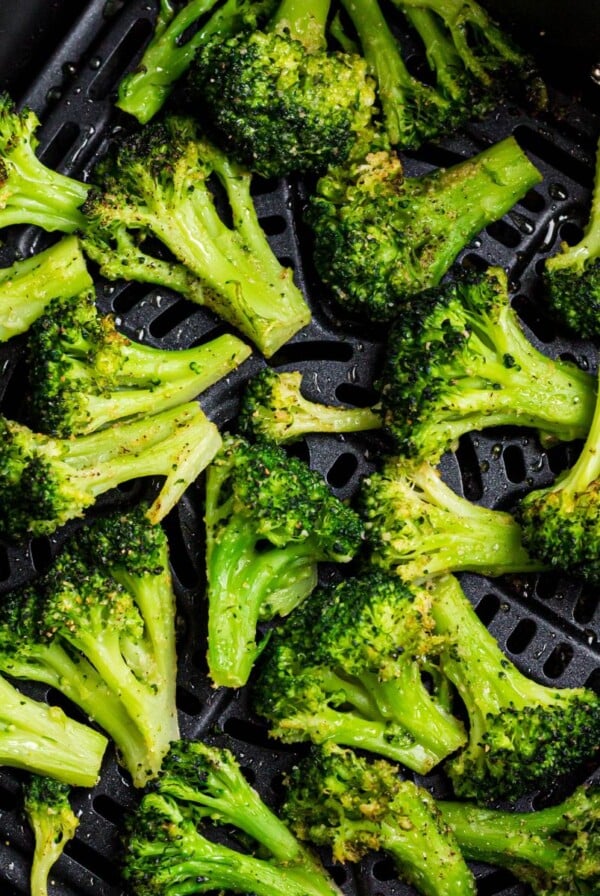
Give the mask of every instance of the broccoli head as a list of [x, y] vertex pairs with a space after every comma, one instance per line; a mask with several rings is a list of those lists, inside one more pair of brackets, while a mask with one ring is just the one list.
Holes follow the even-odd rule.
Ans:
[[527, 338], [511, 305], [505, 272], [495, 267], [482, 274], [467, 274], [424, 294], [412, 310], [408, 310], [394, 322], [388, 337], [385, 361], [380, 383], [384, 420], [395, 442], [398, 454], [436, 462], [464, 433], [499, 425], [530, 426], [563, 441], [587, 436], [596, 402], [594, 379], [571, 362], [551, 359], [537, 350]]
[[348, 165], [332, 167], [320, 180], [308, 206], [307, 219], [314, 232], [314, 258], [319, 275], [341, 307], [355, 314], [365, 315], [372, 321], [387, 322], [405, 310], [414, 295], [439, 283], [463, 248], [486, 226], [500, 218], [540, 180], [540, 175], [512, 136], [447, 169], [438, 169], [418, 177], [406, 178], [399, 155], [375, 143], [365, 154]]
[[79, 825], [79, 819], [73, 810], [69, 800], [71, 789], [68, 785], [47, 777], [32, 775], [26, 782], [24, 790], [24, 808], [27, 819], [34, 835], [34, 851], [30, 875], [30, 896], [48, 896], [48, 881], [51, 870], [62, 854], [68, 841], [73, 838]]
[[221, 450], [207, 470], [205, 515], [208, 616], [208, 657], [209, 671], [214, 684], [238, 687], [245, 684], [262, 646], [257, 640], [257, 624], [290, 613], [316, 586], [318, 561], [348, 562], [358, 550], [362, 536], [362, 524], [357, 514], [332, 494], [321, 476], [297, 458], [290, 457], [276, 444], [261, 442], [253, 445], [240, 437], [227, 436]]

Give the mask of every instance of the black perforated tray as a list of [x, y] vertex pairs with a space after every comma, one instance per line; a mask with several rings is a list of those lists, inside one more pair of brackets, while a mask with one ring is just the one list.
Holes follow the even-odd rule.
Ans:
[[[542, 258], [556, 250], [560, 238], [574, 237], [588, 213], [596, 138], [600, 129], [599, 88], [587, 63], [577, 74], [577, 84], [562, 77], [555, 54], [548, 64], [537, 47], [551, 83], [551, 112], [538, 122], [510, 106], [436, 145], [404, 158], [409, 176], [472, 155], [488, 144], [513, 133], [545, 177], [509, 215], [486, 230], [464, 252], [458, 262], [482, 267], [491, 262], [509, 270], [516, 308], [532, 341], [551, 356], [568, 356], [594, 371], [597, 361], [595, 345], [570, 339], [555, 329], [540, 303], [538, 272]], [[45, 162], [82, 179], [113, 134], [130, 123], [113, 106], [114, 90], [122, 74], [134, 65], [150, 35], [156, 0], [91, 0], [87, 3], [21, 1], [18, 10], [5, 3], [0, 11], [0, 88], [9, 88], [15, 99], [36, 109], [43, 122], [40, 151]], [[210, 736], [228, 742], [253, 777], [264, 798], [277, 806], [282, 773], [294, 762], [295, 752], [269, 741], [262, 723], [251, 715], [245, 690], [235, 694], [211, 688], [205, 671], [203, 582], [202, 491], [198, 482], [167, 520], [181, 620], [178, 702], [184, 736]], [[466, 575], [461, 578], [482, 619], [517, 665], [539, 680], [561, 686], [600, 685], [600, 610], [596, 593], [566, 578], [542, 575], [491, 581]], [[296, 181], [256, 182], [256, 205], [277, 256], [291, 265], [314, 310], [313, 322], [278, 353], [272, 364], [302, 369], [307, 396], [329, 402], [369, 403], [380, 356], [380, 332], [341, 322], [314, 274], [310, 257], [310, 238], [301, 221], [306, 187]], [[569, 446], [543, 451], [532, 432], [500, 430], [463, 438], [456, 454], [443, 459], [447, 480], [470, 499], [490, 507], [509, 508], [528, 488], [543, 486], [572, 460]], [[135, 803], [136, 794], [110, 754], [99, 785], [91, 792], [78, 791], [75, 800], [82, 819], [78, 832], [54, 870], [52, 893], [56, 896], [120, 896], [124, 891], [118, 875], [118, 834], [124, 811]], [[97, 282], [100, 307], [116, 314], [125, 333], [161, 347], [183, 348], [216, 333], [222, 326], [208, 313], [172, 293], [135, 284]], [[374, 468], [382, 444], [373, 434], [342, 437], [309, 436], [298, 449], [341, 498], [352, 497], [362, 476]], [[32, 839], [21, 814], [19, 773], [0, 769], [0, 891], [3, 896], [27, 895]], [[71, 526], [65, 532], [18, 547], [0, 544], [0, 595], [43, 570]], [[397, 881], [391, 862], [374, 855], [355, 869], [336, 868], [333, 872], [348, 894], [395, 896], [414, 892]], [[8, 416], [20, 415], [25, 371], [22, 339], [0, 346], [0, 410]], [[235, 415], [240, 384], [264, 363], [255, 355], [239, 371], [201, 397], [204, 409], [223, 428]], [[6, 231], [0, 265], [44, 247], [50, 237], [31, 228]], [[479, 896], [515, 896], [528, 892], [507, 873], [475, 865]], [[104, 499], [108, 502], [133, 499], [149, 486], [140, 483]], [[442, 775], [430, 775], [425, 782], [437, 796], [448, 793]], [[60, 704], [60, 696], [30, 687], [31, 692]]]

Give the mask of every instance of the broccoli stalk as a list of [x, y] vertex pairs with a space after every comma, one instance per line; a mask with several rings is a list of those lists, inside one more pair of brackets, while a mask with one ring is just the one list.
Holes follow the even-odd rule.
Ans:
[[490, 268], [485, 274], [463, 277], [424, 294], [418, 303], [397, 319], [390, 331], [380, 386], [381, 390], [384, 422], [393, 438], [399, 454], [435, 462], [465, 433], [500, 425], [533, 427], [554, 438], [566, 441], [586, 436], [592, 421], [596, 399], [593, 377], [572, 363], [547, 357], [529, 342], [510, 303], [505, 271]]
[[298, 371], [287, 371], [279, 372], [267, 367], [249, 381], [243, 395], [237, 421], [238, 429], [243, 436], [262, 438], [281, 444], [295, 441], [309, 433], [343, 433], [379, 429], [382, 425], [380, 414], [370, 408], [354, 408], [324, 405], [305, 398], [301, 392], [302, 374]]
[[43, 432], [62, 437], [90, 433], [116, 422], [158, 413], [191, 400], [233, 370], [250, 355], [251, 349], [235, 336], [224, 334], [200, 346], [175, 351], [161, 349], [132, 341], [117, 331], [112, 317], [100, 315], [96, 308], [93, 293], [86, 293], [73, 300], [53, 302], [31, 330], [28, 341], [30, 366], [32, 416]]
[[[250, 192], [251, 177], [200, 136], [189, 119], [170, 117], [161, 124], [151, 124], [122, 142], [94, 171], [99, 187], [90, 193], [84, 209], [89, 220], [83, 240], [85, 251], [98, 263], [103, 274], [114, 277], [113, 261], [118, 250], [128, 253], [118, 261], [118, 269], [140, 279], [170, 285], [170, 277], [163, 279], [164, 266], [156, 265], [153, 258], [138, 249], [132, 235], [157, 237], [200, 281], [202, 288], [189, 297], [205, 305], [252, 340], [265, 355], [271, 355], [311, 320], [309, 308], [293, 280], [291, 271], [280, 266], [259, 223]], [[208, 182], [212, 174], [218, 179], [227, 197], [232, 218], [230, 225], [221, 217]]]
[[0, 343], [27, 331], [31, 324], [43, 314], [51, 301], [61, 299], [67, 300], [92, 287], [93, 283], [77, 239], [72, 236], [67, 236], [51, 247], [31, 257], [14, 262], [11, 266], [0, 269]]
[[[274, 632], [267, 646], [254, 695], [255, 709], [270, 722], [270, 733], [284, 742], [312, 741], [316, 743], [332, 743], [364, 749], [393, 759], [420, 773], [426, 773], [467, 742], [463, 726], [447, 709], [447, 694], [443, 686], [438, 690], [440, 678], [437, 660], [443, 642], [431, 635], [430, 594], [424, 589], [411, 589], [398, 578], [375, 572], [359, 578], [351, 578], [334, 587], [319, 589]], [[430, 677], [433, 687], [425, 685], [424, 674]]]
[[588, 220], [580, 240], [573, 247], [563, 242], [560, 252], [546, 259], [543, 274], [544, 285], [549, 302], [556, 313], [566, 324], [580, 336], [594, 338], [600, 335], [599, 315], [600, 301], [600, 141], [596, 156], [594, 186]]
[[79, 819], [73, 810], [69, 801], [70, 787], [51, 778], [34, 775], [25, 783], [24, 798], [24, 808], [27, 819], [34, 835], [34, 851], [30, 874], [30, 896], [48, 896], [48, 881], [51, 870], [61, 856], [68, 841], [73, 838], [79, 825]]
[[[173, 743], [155, 787], [157, 792], [147, 794], [129, 818], [127, 826], [124, 876], [138, 896], [171, 892], [199, 893], [221, 889], [260, 896], [340, 896], [340, 892], [318, 861], [291, 833], [244, 778], [238, 763], [232, 752], [193, 741]], [[199, 824], [207, 817], [222, 831], [232, 829], [242, 835], [241, 842], [251, 839], [257, 854], [239, 846], [235, 848], [206, 839]]]
[[70, 233], [81, 228], [84, 222], [80, 207], [86, 198], [89, 187], [44, 165], [35, 154], [38, 143], [35, 133], [39, 125], [38, 117], [32, 110], [26, 109], [19, 112], [7, 94], [0, 94], [0, 227], [21, 224], [36, 225], [47, 231], [58, 231]]
[[97, 783], [107, 742], [103, 735], [86, 725], [71, 719], [59, 708], [31, 698], [19, 691], [2, 676], [0, 678], [0, 765], [7, 766], [50, 777], [72, 786], [93, 787]]
[[419, 177], [405, 178], [400, 158], [393, 152], [374, 149], [352, 165], [332, 167], [319, 181], [307, 212], [315, 236], [315, 261], [319, 274], [342, 307], [375, 321], [390, 321], [412, 302], [414, 295], [439, 283], [462, 249], [487, 225], [500, 218], [540, 180], [540, 174], [512, 137], [501, 141], [478, 154], [447, 169], [439, 169]]
[[580, 786], [561, 803], [544, 809], [528, 812], [503, 811], [478, 807], [471, 804], [440, 800], [437, 805], [444, 822], [451, 828], [465, 859], [484, 862], [509, 869], [519, 880], [530, 885], [536, 896], [566, 896], [576, 893], [593, 895], [600, 884], [600, 859], [598, 851], [598, 823], [600, 819], [600, 795], [597, 786]]
[[397, 768], [384, 760], [369, 762], [350, 751], [328, 744], [313, 752], [293, 768], [287, 779], [287, 791], [283, 811], [286, 819], [299, 838], [331, 848], [335, 860], [357, 862], [372, 851], [383, 851], [391, 856], [400, 877], [426, 896], [465, 896], [476, 893], [475, 881], [461, 854], [452, 831], [441, 815], [429, 793], [411, 781], [400, 779]]
[[516, 799], [571, 772], [597, 753], [600, 733], [600, 698], [590, 689], [584, 687], [564, 688], [549, 687], [529, 679], [514, 666], [479, 619], [456, 579], [450, 576], [435, 580], [430, 614], [435, 621], [435, 632], [446, 637], [449, 644], [440, 653], [440, 670], [453, 683], [465, 705], [469, 720], [469, 743], [457, 756], [447, 760], [446, 767], [457, 795], [481, 802], [498, 799]]
[[363, 479], [360, 492], [361, 514], [365, 523], [366, 539], [371, 563], [408, 581], [420, 581], [445, 573], [467, 571], [491, 576], [538, 571], [546, 568], [545, 564], [529, 555], [523, 545], [521, 529], [511, 514], [478, 505], [455, 493], [442, 479], [439, 472], [426, 461], [413, 462], [391, 456], [384, 463], [382, 469]]
[[69, 520], [81, 516], [100, 494], [138, 477], [161, 476], [165, 478], [159, 493], [147, 512], [150, 522], [158, 522], [170, 511], [186, 489], [207, 465], [220, 447], [221, 439], [217, 427], [209, 421], [196, 403], [191, 402], [158, 414], [129, 422], [116, 424], [99, 432], [67, 439], [59, 439], [37, 433], [14, 421], [0, 418], [0, 504], [5, 510], [0, 524], [3, 534], [14, 539], [27, 534], [49, 534]]
[[358, 549], [362, 534], [362, 525], [357, 515], [334, 496], [320, 476], [298, 459], [287, 456], [279, 446], [262, 442], [252, 446], [242, 438], [226, 437], [223, 447], [207, 470], [205, 511], [208, 618], [208, 671], [216, 686], [240, 687], [245, 684], [264, 643], [256, 640], [258, 624], [289, 613], [316, 587], [318, 561], [348, 562]]

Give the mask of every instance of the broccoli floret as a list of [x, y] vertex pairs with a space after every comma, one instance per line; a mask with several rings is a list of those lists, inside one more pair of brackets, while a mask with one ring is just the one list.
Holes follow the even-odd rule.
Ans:
[[375, 571], [330, 587], [320, 588], [274, 632], [267, 646], [254, 697], [256, 708], [270, 722], [270, 733], [285, 742], [312, 741], [316, 743], [330, 742], [365, 749], [398, 761], [423, 774], [467, 742], [462, 724], [447, 710], [445, 688], [429, 690], [424, 674], [436, 685], [439, 678], [437, 659], [443, 644], [431, 634], [430, 597], [428, 590], [406, 586], [400, 579]]
[[456, 840], [429, 793], [411, 781], [400, 778], [396, 767], [384, 760], [368, 761], [349, 750], [329, 744], [316, 750], [294, 767], [287, 780], [287, 793], [283, 811], [290, 825], [300, 838], [332, 849], [335, 860], [356, 862], [372, 851], [383, 851], [392, 857], [400, 877], [426, 896], [465, 896], [476, 893], [475, 880], [458, 848]]
[[264, 644], [257, 640], [257, 625], [289, 613], [315, 588], [319, 561], [349, 562], [358, 549], [362, 536], [362, 524], [357, 514], [332, 494], [322, 477], [297, 458], [287, 456], [280, 446], [265, 442], [252, 445], [240, 437], [227, 436], [221, 450], [207, 470], [205, 515], [208, 618], [208, 665], [213, 684], [237, 687], [244, 685]]
[[61, 708], [34, 699], [21, 692], [0, 674], [0, 766], [6, 766], [53, 778], [68, 785], [92, 788], [97, 783], [104, 754], [108, 743], [106, 737], [89, 726], [76, 721], [65, 714]]
[[95, 520], [68, 543], [47, 573], [0, 605], [0, 669], [17, 678], [40, 681], [60, 691], [106, 731], [115, 742], [120, 759], [131, 775], [135, 786], [142, 786], [156, 774], [170, 743], [179, 737], [175, 697], [177, 670], [175, 639], [175, 599], [170, 573], [166, 535], [159, 525], [150, 525], [142, 507]]
[[0, 343], [27, 331], [31, 324], [43, 314], [51, 301], [59, 299], [67, 300], [92, 287], [93, 282], [77, 239], [68, 235], [51, 247], [31, 257], [17, 261], [5, 268], [0, 268]]
[[90, 433], [116, 422], [158, 413], [191, 400], [233, 370], [250, 355], [251, 349], [235, 336], [224, 334], [202, 345], [183, 350], [166, 350], [134, 342], [117, 331], [113, 317], [98, 313], [93, 293], [87, 292], [72, 300], [51, 302], [44, 315], [32, 327], [28, 338], [31, 392], [31, 415], [42, 432], [62, 437]]
[[326, 30], [331, 0], [283, 0], [262, 30], [243, 31], [230, 37], [218, 33], [199, 48], [190, 72], [191, 93], [195, 96], [217, 140], [249, 168], [264, 176], [280, 176], [294, 172], [323, 171], [329, 164], [345, 162], [359, 137], [370, 122], [374, 99], [374, 87], [362, 57], [340, 51], [328, 52]]
[[506, 274], [500, 269], [490, 269], [483, 274], [468, 274], [422, 295], [417, 303], [398, 317], [390, 329], [380, 385], [384, 422], [394, 440], [398, 454], [436, 462], [464, 433], [500, 425], [533, 427], [554, 438], [566, 441], [586, 436], [592, 421], [596, 397], [594, 378], [571, 362], [551, 359], [534, 347], [524, 334], [515, 311], [511, 307]]
[[[156, 783], [157, 792], [147, 793], [128, 819], [125, 839], [124, 876], [136, 896], [156, 896], [167, 893], [198, 893], [217, 891], [252, 893], [258, 896], [341, 896], [340, 891], [317, 860], [303, 847], [245, 779], [237, 761], [230, 751], [192, 742], [174, 744], [165, 761], [164, 769]], [[233, 847], [209, 838], [211, 834], [230, 835], [232, 830], [241, 837]], [[207, 838], [202, 827], [202, 819], [212, 819], [213, 827]]]
[[0, 416], [0, 532], [8, 538], [20, 538], [29, 533], [33, 535], [49, 534], [69, 520], [83, 515], [99, 496], [122, 483], [139, 477], [158, 476], [165, 477], [160, 492], [148, 511], [148, 518], [156, 523], [170, 511], [186, 489], [209, 463], [221, 444], [219, 431], [194, 401], [138, 420], [116, 424], [96, 433], [61, 439], [40, 434], [17, 422]]
[[560, 252], [546, 259], [543, 271], [543, 281], [548, 301], [558, 317], [580, 336], [588, 338], [594, 338], [600, 335], [600, 144], [599, 141], [596, 157], [595, 181], [589, 218], [580, 240], [573, 247], [563, 242]]
[[[142, 240], [151, 236], [161, 241], [185, 267], [199, 279], [202, 288], [188, 295], [217, 314], [253, 341], [268, 357], [310, 321], [310, 311], [290, 272], [278, 263], [260, 226], [250, 192], [251, 176], [201, 137], [190, 119], [170, 117], [160, 124], [152, 123], [122, 141], [99, 164], [93, 173], [97, 187], [91, 191], [83, 209], [88, 219], [83, 240], [85, 250], [108, 278], [115, 275], [113, 266], [118, 255], [117, 270], [135, 278], [170, 286], [173, 265], [162, 263], [145, 253], [140, 259], [134, 236]], [[230, 207], [231, 224], [221, 217], [209, 181], [212, 175], [220, 182]]]
[[178, 12], [170, 0], [161, 0], [152, 37], [134, 71], [127, 74], [119, 84], [116, 106], [132, 115], [142, 124], [147, 123], [160, 110], [170, 94], [175, 83], [189, 67], [199, 47], [217, 33], [223, 38], [243, 29], [257, 27], [262, 18], [273, 12], [276, 0], [228, 0], [212, 15], [217, 0], [188, 0]]
[[520, 526], [510, 514], [478, 505], [459, 495], [443, 481], [439, 471], [426, 461], [413, 461], [390, 456], [384, 462], [382, 468], [362, 480], [359, 496], [361, 515], [365, 523], [366, 541], [370, 563], [407, 581], [422, 581], [443, 573], [468, 571], [490, 576], [537, 571], [547, 568], [542, 562], [530, 557], [523, 546]]
[[71, 789], [68, 785], [47, 777], [32, 775], [26, 783], [24, 790], [24, 808], [27, 819], [34, 835], [34, 851], [30, 875], [30, 896], [48, 896], [48, 881], [51, 870], [61, 856], [68, 841], [73, 838], [79, 824], [79, 819], [73, 810], [69, 801]]
[[266, 439], [281, 444], [295, 441], [309, 433], [341, 433], [379, 429], [382, 425], [381, 416], [371, 408], [353, 408], [341, 406], [330, 406], [306, 399], [301, 392], [302, 374], [298, 371], [279, 371], [266, 367], [249, 381], [243, 395], [237, 421], [238, 429], [243, 436]]
[[445, 763], [457, 796], [482, 802], [503, 799], [514, 799], [554, 782], [561, 776], [574, 771], [585, 761], [596, 755], [600, 741], [600, 698], [591, 689], [584, 687], [560, 688], [543, 685], [528, 678], [514, 666], [479, 619], [456, 579], [449, 576], [434, 580], [431, 613], [435, 621], [435, 634], [447, 637], [447, 645], [440, 653], [440, 670], [455, 686], [466, 708], [469, 721], [469, 744]]
[[600, 793], [597, 786], [580, 786], [560, 804], [529, 812], [503, 811], [478, 807], [470, 804], [447, 801], [437, 802], [444, 821], [452, 830], [465, 859], [485, 862], [509, 869], [515, 877], [529, 885], [536, 896], [571, 896], [576, 893], [591, 896], [597, 892], [600, 885], [600, 859], [598, 826], [600, 821]]
[[36, 225], [47, 231], [73, 232], [81, 227], [84, 219], [79, 209], [87, 197], [88, 186], [49, 168], [34, 154], [38, 144], [35, 134], [40, 124], [36, 113], [29, 109], [18, 110], [8, 95], [0, 93], [0, 227], [18, 224]]
[[540, 175], [513, 138], [508, 138], [447, 169], [439, 169], [419, 177], [405, 178], [401, 159], [394, 152], [376, 147], [352, 164], [331, 169], [320, 179], [307, 211], [307, 219], [313, 230], [315, 240], [314, 259], [319, 274], [342, 308], [375, 321], [389, 321], [402, 312], [416, 294], [439, 283], [462, 249], [486, 226], [500, 218], [540, 180]]

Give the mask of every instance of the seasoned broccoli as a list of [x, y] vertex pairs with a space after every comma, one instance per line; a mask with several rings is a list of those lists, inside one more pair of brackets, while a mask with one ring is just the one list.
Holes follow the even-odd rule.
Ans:
[[243, 436], [267, 439], [281, 444], [294, 441], [309, 433], [341, 433], [379, 429], [382, 425], [381, 416], [371, 408], [355, 408], [325, 405], [305, 398], [301, 393], [302, 374], [298, 371], [279, 371], [266, 367], [250, 380], [244, 392], [237, 421], [239, 431]]
[[62, 709], [32, 698], [21, 692], [0, 674], [0, 766], [7, 766], [50, 777], [72, 786], [94, 787], [98, 780], [104, 754], [108, 743], [106, 737], [89, 726], [68, 717]]
[[596, 154], [595, 181], [589, 217], [580, 240], [573, 247], [563, 242], [560, 252], [546, 259], [543, 272], [543, 282], [549, 303], [560, 319], [581, 337], [597, 338], [600, 334], [600, 141]]
[[190, 72], [190, 88], [218, 141], [250, 169], [266, 177], [285, 175], [295, 171], [322, 171], [331, 163], [343, 163], [370, 122], [374, 99], [374, 86], [367, 74], [366, 62], [361, 56], [327, 49], [327, 21], [332, 0], [282, 0], [262, 30], [253, 29], [228, 36], [218, 32], [199, 48]]
[[376, 321], [389, 321], [402, 312], [416, 294], [439, 283], [460, 252], [484, 227], [500, 218], [542, 178], [515, 140], [510, 137], [447, 169], [439, 169], [418, 177], [405, 178], [402, 162], [395, 152], [375, 147], [350, 165], [333, 167], [320, 179], [307, 211], [307, 219], [314, 232], [315, 243], [314, 258], [318, 273], [342, 308]]
[[426, 461], [414, 461], [389, 456], [380, 469], [362, 480], [359, 494], [360, 512], [365, 524], [366, 540], [370, 563], [408, 581], [420, 581], [444, 573], [467, 571], [492, 576], [543, 570], [545, 566], [541, 561], [531, 558], [523, 546], [520, 527], [511, 514], [478, 505], [459, 495], [443, 481], [438, 470]]
[[194, 401], [179, 407], [137, 420], [121, 423], [92, 434], [62, 439], [40, 434], [17, 422], [0, 416], [0, 533], [11, 538], [19, 538], [28, 533], [34, 535], [49, 534], [69, 520], [81, 516], [96, 500], [99, 495], [123, 483], [139, 477], [158, 476], [165, 477], [161, 490], [148, 511], [148, 518], [156, 523], [170, 511], [186, 489], [209, 463], [221, 444], [219, 431]]
[[[127, 820], [123, 874], [135, 896], [157, 896], [168, 893], [200, 893], [216, 891], [251, 893], [257, 896], [341, 896], [340, 891], [317, 860], [303, 847], [245, 779], [237, 761], [230, 751], [196, 742], [175, 742], [166, 758], [164, 768], [155, 785], [157, 791], [146, 794]], [[233, 847], [205, 836], [202, 827], [202, 819], [213, 820], [212, 832], [231, 835], [231, 828], [241, 835]]]
[[251, 354], [251, 349], [235, 336], [224, 334], [202, 345], [183, 350], [166, 350], [134, 342], [117, 331], [113, 317], [101, 315], [97, 310], [93, 293], [86, 291], [73, 300], [52, 302], [30, 331], [28, 342], [29, 351], [32, 417], [43, 432], [62, 437], [90, 433], [119, 421], [147, 416], [187, 402], [229, 373]]
[[92, 286], [93, 282], [77, 239], [73, 236], [67, 236], [51, 247], [29, 258], [18, 260], [8, 267], [0, 268], [0, 343], [27, 331], [31, 324], [43, 314], [51, 300], [63, 299], [67, 300]]
[[47, 777], [32, 775], [26, 783], [24, 790], [24, 807], [26, 816], [34, 835], [34, 851], [30, 875], [30, 896], [48, 896], [48, 881], [51, 870], [61, 856], [68, 841], [73, 838], [79, 825], [79, 819], [73, 810], [69, 800], [71, 789], [68, 785]]
[[362, 535], [362, 524], [357, 514], [334, 496], [321, 476], [297, 458], [287, 456], [281, 447], [264, 441], [253, 445], [240, 437], [226, 436], [223, 447], [207, 470], [205, 511], [208, 618], [208, 659], [209, 673], [215, 685], [239, 687], [245, 684], [264, 643], [257, 640], [257, 624], [289, 613], [313, 590], [317, 582], [318, 561], [348, 562], [358, 550]]
[[592, 896], [600, 889], [600, 846], [598, 842], [600, 814], [600, 793], [597, 786], [580, 786], [560, 804], [529, 812], [503, 811], [478, 807], [471, 804], [439, 800], [438, 807], [444, 821], [452, 830], [465, 859], [484, 862], [507, 868], [520, 880], [529, 885], [536, 896], [571, 896], [575, 894]]
[[453, 447], [463, 433], [499, 425], [511, 425], [533, 427], [554, 438], [566, 441], [585, 437], [591, 424], [596, 399], [594, 378], [571, 362], [551, 359], [535, 348], [525, 335], [510, 302], [506, 273], [496, 267], [482, 274], [469, 274], [423, 294], [413, 306], [397, 318], [389, 332], [385, 360], [380, 383], [384, 422], [394, 440], [398, 454], [436, 462], [445, 451]]
[[435, 621], [435, 634], [447, 638], [446, 646], [440, 653], [440, 670], [455, 686], [466, 708], [469, 720], [469, 744], [445, 764], [457, 795], [481, 802], [499, 799], [515, 799], [542, 786], [547, 786], [597, 754], [600, 737], [600, 697], [587, 687], [558, 688], [541, 684], [528, 678], [515, 667], [477, 616], [473, 607], [455, 578], [449, 576], [436, 579], [432, 587], [431, 614]]
[[[203, 304], [251, 339], [268, 357], [310, 321], [310, 311], [299, 289], [295, 286], [291, 271], [280, 266], [259, 223], [250, 192], [251, 176], [200, 136], [191, 119], [171, 117], [158, 124], [152, 123], [122, 141], [98, 165], [93, 173], [97, 187], [90, 192], [84, 207], [87, 220], [83, 241], [85, 250], [108, 278], [123, 276], [169, 286], [172, 282], [172, 263], [157, 261], [136, 244], [151, 236], [162, 242], [184, 266], [200, 280], [201, 288], [188, 293], [188, 297]], [[229, 203], [231, 224], [221, 217], [209, 180], [214, 176], [221, 185]]]
[[141, 506], [133, 510], [97, 519], [69, 542], [44, 576], [12, 595], [0, 606], [0, 669], [18, 679], [40, 681], [57, 689], [102, 727], [115, 742], [121, 762], [128, 769], [136, 786], [142, 786], [156, 774], [170, 743], [179, 737], [175, 698], [177, 668], [175, 644], [175, 599], [169, 570], [167, 540], [160, 526], [149, 523]]
[[[285, 742], [312, 741], [316, 743], [330, 742], [365, 749], [398, 761], [420, 773], [426, 773], [467, 741], [463, 726], [448, 710], [449, 694], [446, 683], [440, 678], [436, 660], [445, 640], [431, 635], [430, 592], [375, 571], [317, 591], [274, 632], [265, 650], [264, 662], [253, 694], [257, 711], [270, 722], [270, 733]], [[433, 681], [433, 691], [425, 684], [424, 675]]]
[[119, 84], [116, 106], [132, 115], [142, 124], [147, 123], [160, 110], [170, 94], [176, 81], [182, 76], [192, 62], [198, 47], [218, 33], [220, 37], [228, 36], [240, 30], [257, 27], [260, 20], [274, 10], [277, 0], [227, 0], [215, 13], [211, 14], [218, 0], [189, 0], [177, 11], [172, 0], [161, 0], [152, 37], [134, 71], [127, 74]]
[[18, 224], [36, 225], [48, 231], [74, 232], [82, 226], [84, 220], [80, 208], [87, 196], [88, 186], [51, 169], [38, 159], [35, 153], [38, 143], [35, 133], [40, 125], [36, 112], [26, 109], [19, 112], [8, 95], [0, 93], [0, 227]]
[[316, 750], [294, 767], [287, 780], [287, 793], [283, 811], [290, 825], [300, 838], [332, 849], [334, 858], [339, 861], [358, 861], [371, 851], [383, 851], [392, 857], [400, 877], [426, 896], [465, 896], [476, 893], [475, 881], [462, 856], [450, 827], [443, 818], [430, 794], [410, 780], [401, 780], [396, 767], [384, 760], [368, 762], [351, 751], [332, 744], [328, 744]]

